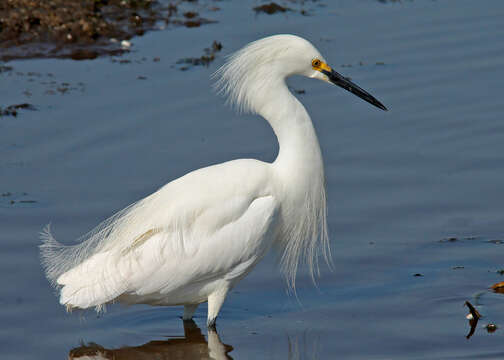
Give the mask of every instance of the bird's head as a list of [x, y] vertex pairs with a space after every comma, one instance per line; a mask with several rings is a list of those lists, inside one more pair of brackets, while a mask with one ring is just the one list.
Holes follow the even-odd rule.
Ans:
[[289, 44], [274, 55], [275, 61], [273, 66], [283, 68], [287, 76], [296, 74], [317, 79], [337, 85], [377, 107], [383, 110], [388, 110], [383, 104], [374, 97], [354, 83], [334, 70], [326, 61], [317, 49], [308, 41], [297, 36], [289, 35], [278, 35], [270, 38]]
[[315, 78], [337, 85], [359, 97], [377, 107], [383, 110], [387, 111], [387, 108], [379, 101], [377, 99], [354, 83], [348, 78], [341, 75], [329, 66], [321, 57], [315, 56], [311, 61], [311, 73], [309, 77]]
[[228, 62], [214, 74], [219, 78], [217, 86], [220, 90], [228, 95], [231, 102], [236, 104], [244, 110], [254, 109], [254, 99], [268, 88], [273, 88], [272, 84], [276, 81], [284, 79], [292, 75], [300, 75], [325, 81], [339, 86], [377, 107], [383, 110], [388, 110], [380, 101], [354, 83], [331, 68], [320, 53], [309, 41], [294, 35], [274, 35], [253, 42], [230, 56]]

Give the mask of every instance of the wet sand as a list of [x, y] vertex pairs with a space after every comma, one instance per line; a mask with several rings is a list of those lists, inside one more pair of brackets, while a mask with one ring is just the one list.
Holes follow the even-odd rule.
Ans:
[[[100, 57], [94, 60], [46, 59], [13, 60], [1, 65], [13, 68], [0, 73], [0, 106], [29, 103], [37, 110], [19, 109], [17, 116], [0, 116], [0, 270], [3, 282], [0, 291], [0, 340], [3, 359], [55, 359], [82, 354], [92, 342], [105, 353], [151, 359], [155, 354], [169, 358], [200, 358], [269, 359], [497, 359], [503, 357], [504, 296], [489, 287], [503, 280], [504, 200], [502, 156], [504, 139], [502, 88], [504, 54], [502, 49], [504, 4], [496, 0], [482, 4], [472, 1], [411, 1], [393, 2], [340, 0], [332, 3], [306, 2], [304, 6], [311, 16], [302, 15], [300, 3], [279, 3], [296, 11], [267, 14], [254, 12], [257, 2], [219, 2], [220, 11], [213, 12], [214, 25], [197, 28], [178, 27], [131, 38], [131, 51], [119, 57]], [[391, 111], [384, 113], [330, 85], [297, 77], [288, 82], [313, 117], [325, 159], [329, 207], [329, 220], [334, 270], [323, 269], [316, 289], [303, 269], [298, 279], [298, 298], [287, 294], [271, 255], [237, 286], [224, 305], [215, 335], [204, 329], [206, 306], [200, 306], [195, 321], [202, 331], [184, 332], [180, 308], [163, 308], [110, 306], [105, 315], [97, 317], [93, 312], [66, 314], [43, 276], [38, 257], [38, 232], [50, 221], [57, 239], [69, 243], [110, 215], [192, 169], [235, 158], [250, 157], [273, 161], [277, 148], [273, 134], [264, 121], [253, 116], [234, 114], [212, 90], [210, 75], [223, 63], [225, 55], [254, 39], [274, 33], [295, 33], [310, 39], [336, 69], [382, 100]], [[179, 59], [202, 57], [215, 40], [223, 46], [208, 66], [191, 66], [183, 71]], [[469, 339], [468, 300], [483, 315]], [[487, 324], [497, 324], [497, 330], [488, 332]]]

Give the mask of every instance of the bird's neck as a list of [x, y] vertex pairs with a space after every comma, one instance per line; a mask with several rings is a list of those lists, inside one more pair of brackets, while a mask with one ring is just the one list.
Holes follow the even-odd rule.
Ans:
[[270, 94], [265, 94], [268, 100], [259, 113], [270, 123], [277, 138], [279, 145], [279, 152], [274, 164], [280, 171], [285, 172], [291, 176], [295, 175], [298, 176], [302, 175], [323, 177], [323, 165], [320, 147], [311, 119], [306, 110], [296, 97], [292, 95], [283, 81], [273, 88]]
[[317, 271], [317, 254], [322, 253], [327, 260], [330, 255], [327, 231], [325, 181], [323, 163], [320, 148], [313, 124], [304, 106], [290, 93], [283, 81], [272, 92], [261, 94], [265, 100], [259, 112], [271, 125], [277, 137], [279, 144], [279, 153], [272, 166], [276, 180], [274, 187], [280, 203], [279, 224], [276, 237], [276, 245], [278, 249], [283, 249], [281, 265], [290, 285], [294, 286], [295, 276], [300, 259], [304, 256], [313, 277]]

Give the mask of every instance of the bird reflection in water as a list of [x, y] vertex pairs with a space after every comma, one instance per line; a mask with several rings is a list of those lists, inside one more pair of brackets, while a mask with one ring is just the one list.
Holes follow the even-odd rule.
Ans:
[[97, 344], [91, 343], [71, 350], [68, 359], [73, 360], [99, 360], [103, 359], [126, 360], [145, 360], [150, 359], [163, 360], [167, 359], [174, 360], [197, 360], [201, 359], [224, 360], [233, 359], [227, 354], [233, 350], [231, 346], [222, 343], [216, 331], [208, 330], [208, 342], [201, 332], [201, 330], [193, 320], [184, 321], [184, 338], [180, 338], [165, 340], [152, 341], [137, 347], [124, 347], [116, 349], [107, 349]]

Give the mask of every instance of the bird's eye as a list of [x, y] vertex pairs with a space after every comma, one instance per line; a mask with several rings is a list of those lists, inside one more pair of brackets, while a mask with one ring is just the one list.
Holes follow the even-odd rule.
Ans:
[[320, 67], [321, 63], [322, 62], [318, 59], [314, 59], [312, 62], [312, 66], [313, 68], [317, 68]]

